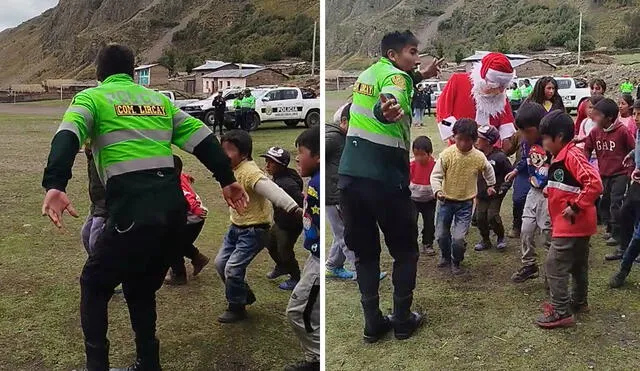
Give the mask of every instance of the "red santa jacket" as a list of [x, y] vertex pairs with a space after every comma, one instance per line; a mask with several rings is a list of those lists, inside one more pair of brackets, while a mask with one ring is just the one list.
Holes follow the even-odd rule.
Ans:
[[180, 180], [181, 188], [183, 192], [185, 198], [189, 206], [187, 215], [187, 219], [189, 223], [195, 223], [201, 221], [206, 215], [206, 208], [202, 204], [201, 200], [197, 193], [194, 191], [191, 185], [194, 179], [189, 174], [182, 172], [180, 176]]
[[[572, 142], [563, 148], [553, 160], [549, 169], [549, 178], [546, 190], [548, 201], [548, 208], [552, 223], [552, 237], [584, 237], [596, 234], [597, 230], [597, 222], [595, 202], [604, 189], [599, 175], [594, 167], [590, 165], [582, 150]], [[570, 219], [565, 218], [562, 213], [569, 205], [578, 213]]]
[[[476, 120], [480, 126], [490, 124], [498, 129], [502, 139], [510, 138], [516, 131], [514, 124], [514, 117], [508, 99], [505, 98], [505, 103], [504, 110], [496, 115], [489, 117], [489, 122], [486, 122], [486, 118], [477, 117], [476, 102], [472, 95], [472, 85], [469, 73], [456, 73], [451, 76], [437, 102], [437, 106], [436, 119], [439, 124], [444, 120], [451, 122], [463, 118], [470, 118]], [[449, 133], [451, 128], [446, 129], [440, 126], [441, 138], [446, 140]]]

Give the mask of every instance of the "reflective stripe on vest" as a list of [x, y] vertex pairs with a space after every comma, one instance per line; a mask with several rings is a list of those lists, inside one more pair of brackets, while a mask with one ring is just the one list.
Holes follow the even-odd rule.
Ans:
[[174, 116], [173, 117], [172, 121], [173, 123], [173, 127], [176, 128], [180, 126], [186, 119], [190, 117], [191, 116], [181, 110]]
[[207, 137], [213, 133], [207, 126], [201, 126], [198, 130], [194, 132], [188, 140], [183, 146], [183, 149], [189, 153], [193, 153], [195, 147], [201, 143]]
[[408, 150], [407, 149], [403, 140], [393, 137], [385, 135], [374, 133], [370, 131], [352, 126], [349, 126], [347, 136], [359, 137], [374, 143], [390, 147], [396, 148], [400, 148], [404, 150]]
[[98, 136], [95, 141], [95, 148], [99, 151], [107, 146], [129, 140], [146, 139], [154, 141], [171, 141], [172, 137], [172, 131], [166, 130], [161, 130], [143, 129], [139, 130], [133, 129], [126, 129], [124, 130], [120, 130], [114, 131]]
[[137, 159], [119, 162], [106, 167], [104, 171], [105, 176], [103, 181], [105, 185], [109, 178], [119, 175], [132, 172], [151, 169], [162, 168], [174, 168], [174, 161], [173, 156], [165, 156], [163, 157], [157, 157]]
[[[59, 126], [57, 132], [55, 133], [66, 130], [73, 132], [78, 138], [79, 142], [81, 139], [80, 132], [75, 124], [71, 122], [62, 122]], [[80, 143], [80, 146], [82, 146], [82, 143]]]

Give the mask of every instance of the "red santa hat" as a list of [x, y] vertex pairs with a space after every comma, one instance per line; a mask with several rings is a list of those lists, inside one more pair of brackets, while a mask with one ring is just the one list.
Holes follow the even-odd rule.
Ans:
[[490, 53], [483, 57], [477, 68], [480, 76], [488, 85], [495, 86], [504, 87], [508, 86], [513, 78], [513, 68], [508, 58], [503, 53]]

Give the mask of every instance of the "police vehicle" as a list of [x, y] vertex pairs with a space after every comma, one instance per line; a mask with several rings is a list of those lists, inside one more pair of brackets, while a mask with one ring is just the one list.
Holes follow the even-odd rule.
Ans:
[[[308, 127], [320, 124], [320, 100], [312, 90], [293, 87], [265, 86], [258, 86], [249, 88], [256, 99], [255, 111], [250, 130], [256, 130], [262, 122], [277, 121], [283, 121], [288, 127], [295, 127], [302, 121]], [[205, 100], [193, 103], [186, 106], [182, 109], [193, 116], [201, 118], [208, 125], [213, 125], [214, 117], [212, 102], [217, 93]], [[222, 95], [226, 102], [227, 111], [225, 115], [225, 127], [230, 129], [235, 127], [235, 109], [232, 101], [246, 88], [232, 88], [224, 91]]]

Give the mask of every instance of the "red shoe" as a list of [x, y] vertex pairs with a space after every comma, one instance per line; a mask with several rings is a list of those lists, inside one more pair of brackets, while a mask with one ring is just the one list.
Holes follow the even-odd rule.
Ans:
[[543, 303], [543, 314], [536, 319], [536, 323], [539, 327], [547, 329], [551, 329], [561, 327], [569, 327], [575, 325], [575, 320], [571, 314], [567, 314], [563, 316], [560, 316], [552, 305], [548, 303]]

